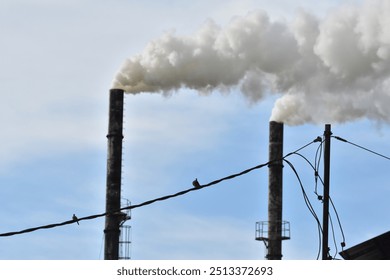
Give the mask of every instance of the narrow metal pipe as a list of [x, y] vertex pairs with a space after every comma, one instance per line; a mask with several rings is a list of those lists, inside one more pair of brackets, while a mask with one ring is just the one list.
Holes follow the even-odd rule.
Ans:
[[329, 227], [329, 202], [330, 180], [330, 157], [331, 137], [332, 133], [330, 124], [326, 124], [324, 134], [324, 183], [323, 206], [323, 231], [322, 254], [322, 260], [330, 260], [329, 251], [328, 239]]

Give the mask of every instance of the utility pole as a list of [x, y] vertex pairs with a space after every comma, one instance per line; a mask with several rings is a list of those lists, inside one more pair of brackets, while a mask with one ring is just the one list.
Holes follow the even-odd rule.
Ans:
[[329, 206], [330, 172], [330, 151], [331, 137], [332, 133], [330, 124], [326, 124], [324, 134], [324, 182], [323, 205], [323, 229], [322, 227], [323, 232], [322, 253], [322, 260], [329, 260], [328, 232], [329, 232]]
[[283, 123], [272, 121], [269, 124], [269, 161], [272, 162], [268, 165], [269, 169], [269, 180], [268, 203], [268, 219], [269, 223], [268, 228], [268, 253], [266, 257], [269, 260], [282, 260], [282, 204], [283, 182]]
[[122, 157], [123, 122], [123, 109], [124, 91], [120, 89], [110, 89], [109, 110], [109, 118], [108, 133], [107, 137], [108, 141], [108, 146], [106, 188], [106, 211], [105, 226], [104, 233], [105, 235], [104, 260], [119, 260], [119, 249], [120, 223], [123, 216], [119, 211], [121, 204], [121, 179]]

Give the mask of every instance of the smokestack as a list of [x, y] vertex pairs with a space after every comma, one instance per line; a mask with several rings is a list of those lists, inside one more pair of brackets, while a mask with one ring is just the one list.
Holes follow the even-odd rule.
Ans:
[[123, 133], [123, 109], [124, 91], [120, 89], [110, 89], [109, 110], [109, 118], [108, 133], [107, 137], [108, 141], [107, 172], [106, 183], [106, 213], [110, 213], [106, 217], [104, 231], [105, 237], [104, 260], [117, 260], [119, 257], [119, 244], [121, 213], [117, 210], [120, 209], [121, 187], [122, 146]]
[[269, 181], [268, 204], [268, 219], [269, 223], [268, 232], [268, 250], [267, 259], [272, 260], [281, 260], [282, 256], [282, 208], [283, 174], [283, 123], [272, 121], [269, 124], [269, 161], [272, 162], [269, 166]]

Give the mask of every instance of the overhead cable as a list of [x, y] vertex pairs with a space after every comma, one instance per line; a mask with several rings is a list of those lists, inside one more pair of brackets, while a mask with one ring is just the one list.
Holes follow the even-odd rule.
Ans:
[[[290, 167], [293, 171], [296, 176], [301, 188], [302, 194], [304, 198], [305, 203], [310, 212], [314, 218], [317, 224], [319, 241], [319, 247], [317, 255], [317, 260], [318, 260], [320, 255], [322, 242], [322, 238], [321, 238], [323, 230], [321, 224], [321, 223], [307, 195], [301, 179], [297, 171], [291, 162], [285, 159], [284, 160]], [[301, 154], [295, 153], [293, 153], [299, 155]]]
[[[218, 184], [224, 181], [232, 179], [246, 174], [255, 170], [260, 169], [272, 163], [281, 159], [276, 159], [278, 160], [269, 161], [266, 163], [258, 165], [235, 174], [230, 175], [202, 185], [198, 184], [192, 188], [181, 191], [174, 194], [168, 195], [129, 206], [124, 207], [112, 212], [107, 212], [88, 216], [79, 218], [76, 220], [72, 219], [59, 223], [50, 224], [36, 227], [28, 228], [23, 230], [3, 233], [0, 234], [0, 237], [4, 237], [23, 234], [43, 229], [49, 229], [53, 228], [67, 225], [75, 223], [81, 221], [86, 220], [90, 220], [106, 216], [111, 215], [117, 214], [124, 210], [128, 210], [138, 208], [155, 203], [155, 202], [167, 200], [176, 197], [181, 196], [190, 192], [195, 191]], [[294, 151], [285, 155], [282, 159], [283, 160], [287, 157], [305, 148], [313, 143], [317, 142], [318, 138], [309, 143]]]
[[349, 141], [345, 139], [338, 136], [331, 136], [334, 138], [342, 142], [343, 142], [347, 143], [364, 150], [369, 152], [386, 159], [389, 160], [390, 160], [390, 157], [384, 155], [380, 153], [374, 151], [370, 149], [364, 147], [355, 143]]

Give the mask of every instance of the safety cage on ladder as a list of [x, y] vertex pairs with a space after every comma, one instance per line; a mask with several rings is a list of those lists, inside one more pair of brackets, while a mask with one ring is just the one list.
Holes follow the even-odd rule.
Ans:
[[[267, 242], [269, 238], [269, 221], [259, 221], [261, 222], [256, 222], [256, 228], [255, 239], [259, 241], [262, 241]], [[290, 238], [290, 222], [286, 221], [281, 221], [281, 239], [284, 240], [289, 240]]]

